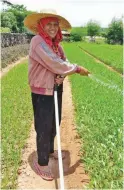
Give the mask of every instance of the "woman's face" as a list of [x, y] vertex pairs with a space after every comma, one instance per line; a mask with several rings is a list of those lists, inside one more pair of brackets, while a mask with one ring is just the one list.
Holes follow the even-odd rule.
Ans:
[[58, 31], [59, 27], [59, 23], [57, 22], [52, 21], [52, 22], [47, 23], [44, 27], [44, 31], [53, 39], [56, 35]]

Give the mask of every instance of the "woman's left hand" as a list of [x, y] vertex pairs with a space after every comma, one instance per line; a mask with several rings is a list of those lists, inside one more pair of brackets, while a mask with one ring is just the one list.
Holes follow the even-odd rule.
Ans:
[[63, 77], [57, 76], [55, 79], [55, 83], [59, 85], [63, 83], [65, 77]]

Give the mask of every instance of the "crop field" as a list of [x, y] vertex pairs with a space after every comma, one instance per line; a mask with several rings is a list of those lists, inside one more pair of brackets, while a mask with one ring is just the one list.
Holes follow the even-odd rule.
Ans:
[[11, 70], [7, 75], [3, 77], [1, 82], [2, 86], [1, 90], [2, 92], [1, 100], [2, 102], [2, 118], [1, 116], [2, 127], [1, 131], [2, 135], [1, 134], [2, 140], [2, 173], [2, 189], [15, 189], [17, 176], [18, 176], [18, 167], [21, 163], [21, 156], [22, 152], [21, 152], [24, 147], [29, 134], [31, 124], [32, 120], [32, 109], [30, 99], [30, 90], [27, 84], [28, 83], [27, 78], [27, 62], [23, 62], [25, 63], [19, 65]]
[[[71, 44], [64, 43], [63, 46], [67, 57], [72, 63], [76, 63], [88, 69], [92, 73], [90, 77], [79, 77], [79, 75], [74, 75], [70, 77], [71, 84], [72, 88], [72, 94], [76, 112], [76, 116], [77, 128], [80, 136], [82, 140], [82, 160], [85, 164], [86, 170], [90, 175], [91, 179], [89, 186], [89, 188], [105, 189], [122, 189], [122, 176], [123, 164], [122, 157], [123, 157], [122, 150], [123, 150], [122, 137], [122, 78], [119, 74], [112, 71], [107, 68], [103, 65], [95, 62], [93, 58], [89, 56], [78, 47], [77, 48], [77, 43], [69, 43]], [[114, 55], [116, 58], [115, 66], [117, 63], [117, 58], [119, 58], [120, 52], [120, 47], [113, 47], [106, 49], [106, 53], [105, 59], [111, 63], [111, 59], [109, 53], [111, 50], [111, 53], [117, 49], [116, 56], [114, 52]], [[88, 51], [92, 50], [93, 54], [99, 54], [100, 50], [99, 44], [95, 46], [90, 45], [84, 46], [84, 44], [80, 44], [83, 48], [87, 47]], [[108, 49], [110, 50], [107, 54]], [[99, 49], [99, 51], [96, 50]]]
[[77, 43], [77, 47], [78, 46], [82, 48], [89, 53], [105, 63], [106, 64], [110, 66], [121, 73], [123, 72], [123, 56], [121, 55], [123, 55], [122, 51], [123, 53], [123, 47], [121, 45], [117, 45], [101, 44], [81, 43]]
[[[100, 59], [104, 59], [109, 61], [109, 65], [117, 68], [121, 68], [121, 61], [122, 57], [120, 56], [121, 46], [115, 46], [103, 45], [98, 44], [70, 43], [63, 43], [63, 47], [66, 55], [70, 62], [80, 65], [88, 69], [91, 73], [90, 77], [85, 77], [78, 74], [73, 75], [69, 77], [72, 89], [72, 94], [75, 111], [75, 119], [78, 132], [81, 139], [81, 159], [84, 165], [86, 173], [90, 176], [90, 182], [86, 189], [122, 189], [123, 156], [122, 152], [123, 148], [122, 139], [122, 115], [123, 111], [122, 106], [122, 76], [118, 73], [110, 70], [103, 64], [97, 62], [80, 48], [78, 46], [82, 47], [91, 53], [90, 51], [95, 52], [91, 54]], [[2, 102], [2, 115], [1, 119], [2, 123], [2, 165], [2, 189], [16, 189], [17, 185], [18, 169], [21, 164], [22, 151], [25, 147], [26, 141], [29, 136], [31, 124], [33, 119], [32, 107], [31, 103], [30, 90], [28, 86], [27, 73], [28, 72], [27, 61], [15, 67], [5, 76], [1, 79], [2, 89], [1, 87], [2, 94], [1, 98]], [[110, 55], [114, 55], [116, 60], [114, 63]], [[105, 52], [101, 57], [100, 50]], [[120, 61], [120, 66], [117, 65]], [[100, 57], [96, 56], [99, 54]]]

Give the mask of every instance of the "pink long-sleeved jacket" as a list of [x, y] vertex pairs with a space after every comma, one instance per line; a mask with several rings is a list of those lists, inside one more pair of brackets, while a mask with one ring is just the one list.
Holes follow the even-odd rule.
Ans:
[[[62, 60], [46, 43], [40, 35], [37, 35], [33, 37], [30, 44], [29, 57], [28, 75], [28, 79], [31, 90], [33, 92], [37, 94], [52, 95], [53, 95], [54, 87], [55, 80], [56, 74], [65, 76], [71, 74], [76, 73], [78, 66], [73, 64], [71, 64], [67, 61]], [[63, 50], [61, 46], [59, 46], [60, 49], [63, 53], [64, 54]]]

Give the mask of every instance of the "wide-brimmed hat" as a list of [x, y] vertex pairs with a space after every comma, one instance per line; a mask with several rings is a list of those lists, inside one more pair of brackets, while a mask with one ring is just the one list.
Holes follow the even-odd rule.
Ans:
[[57, 14], [56, 11], [52, 10], [44, 10], [40, 11], [40, 13], [33, 13], [27, 16], [24, 20], [24, 25], [30, 30], [34, 33], [36, 34], [38, 32], [37, 29], [37, 25], [40, 20], [41, 19], [47, 17], [54, 17], [58, 19], [60, 28], [62, 29], [60, 30], [70, 30], [71, 28], [71, 24], [63, 17]]

